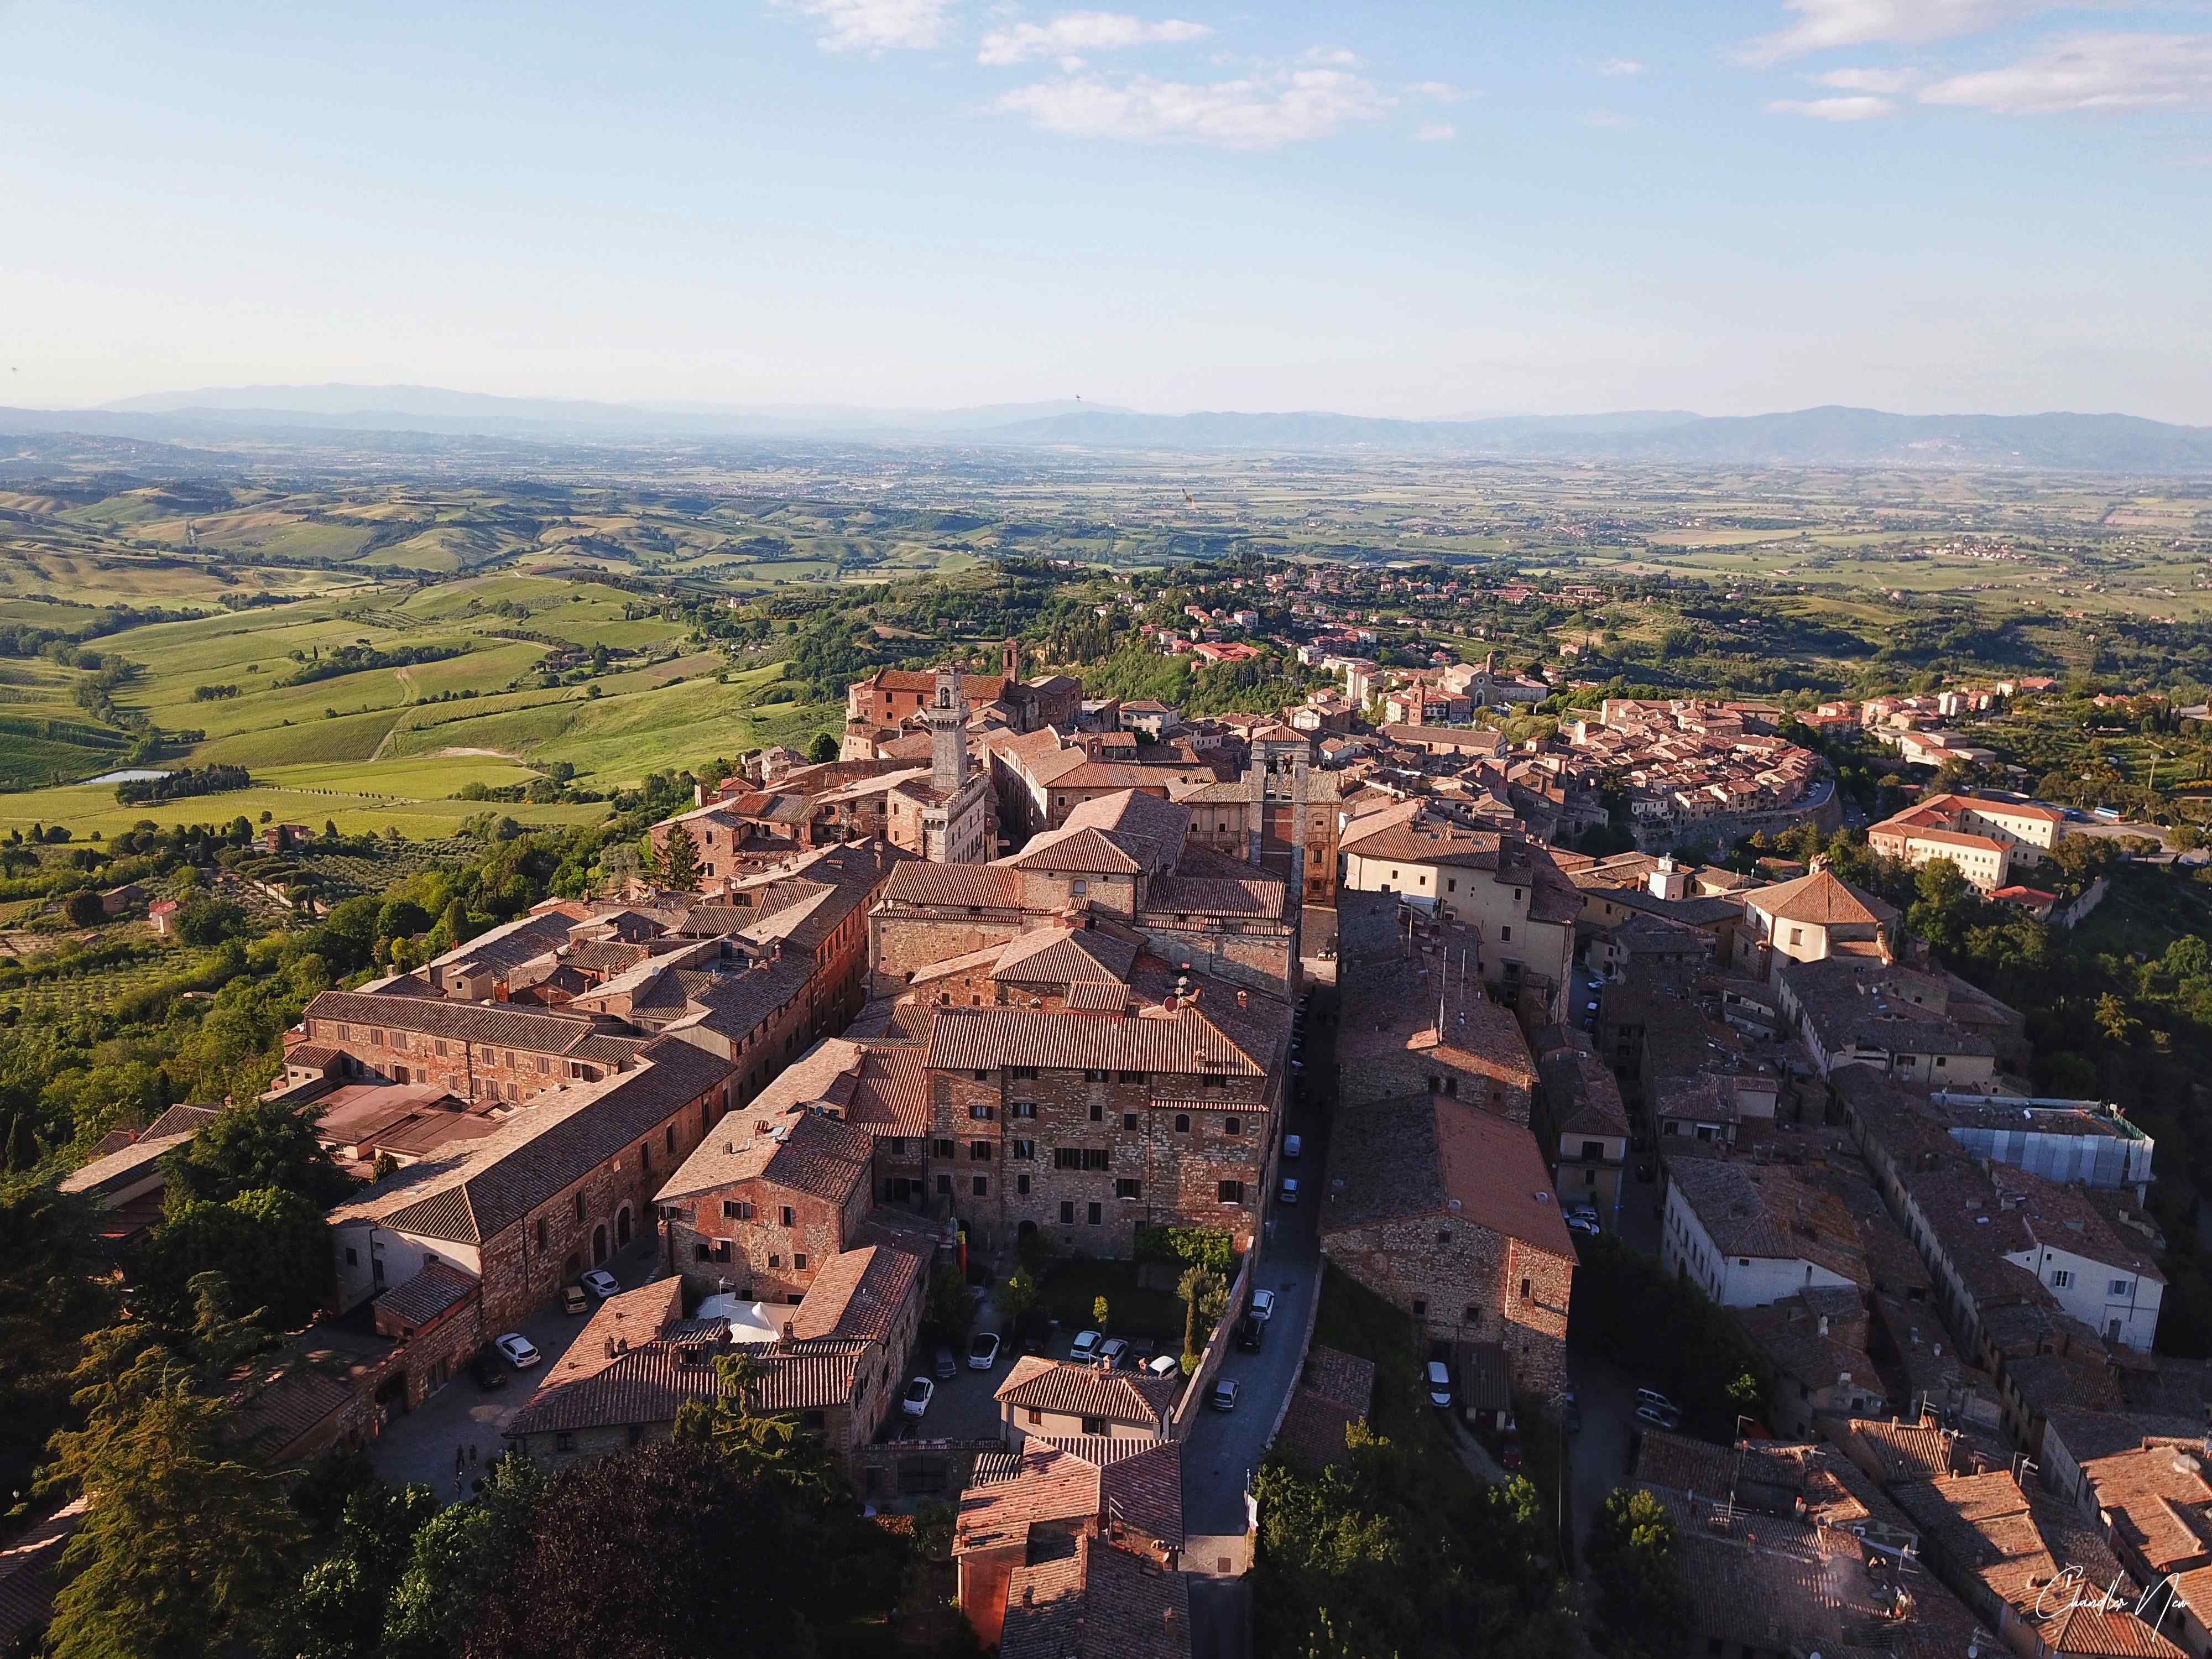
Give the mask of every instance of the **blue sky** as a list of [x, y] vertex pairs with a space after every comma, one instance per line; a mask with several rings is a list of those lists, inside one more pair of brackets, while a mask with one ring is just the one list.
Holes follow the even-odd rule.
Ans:
[[2212, 425], [2212, 4], [1955, 0], [1718, 0], [1701, 4], [1223, 5], [1199, 0], [1082, 9], [989, 0], [720, 0], [715, 4], [111, 4], [0, 0], [0, 403], [62, 406], [191, 386], [350, 381], [621, 400], [941, 406], [1073, 396], [1156, 410], [1322, 408], [1408, 416], [1678, 406], [1725, 414], [1842, 401], [1908, 410], [2114, 410]]

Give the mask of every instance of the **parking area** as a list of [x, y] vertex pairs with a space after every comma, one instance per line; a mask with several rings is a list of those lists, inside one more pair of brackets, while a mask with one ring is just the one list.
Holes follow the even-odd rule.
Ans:
[[[504, 1368], [505, 1386], [489, 1391], [480, 1389], [465, 1369], [418, 1408], [392, 1422], [369, 1449], [380, 1477], [394, 1484], [419, 1483], [428, 1486], [444, 1502], [466, 1494], [470, 1478], [466, 1472], [456, 1480], [455, 1455], [474, 1447], [479, 1473], [487, 1461], [502, 1449], [505, 1427], [527, 1402], [542, 1378], [568, 1347], [589, 1316], [565, 1314], [558, 1299], [516, 1327], [539, 1350], [542, 1363], [524, 1372]], [[651, 1281], [659, 1267], [655, 1237], [649, 1235], [605, 1263], [627, 1290]]]

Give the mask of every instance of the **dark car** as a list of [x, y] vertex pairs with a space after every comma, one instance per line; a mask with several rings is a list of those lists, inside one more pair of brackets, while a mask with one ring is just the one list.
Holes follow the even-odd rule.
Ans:
[[1239, 1349], [1248, 1352], [1259, 1352], [1262, 1346], [1266, 1322], [1248, 1313], [1240, 1316], [1234, 1329], [1234, 1342]]
[[1522, 1468], [1523, 1462], [1522, 1447], [1517, 1435], [1508, 1433], [1502, 1441], [1499, 1459], [1500, 1465], [1509, 1472], [1517, 1472]]
[[469, 1374], [479, 1389], [489, 1391], [505, 1388], [508, 1380], [508, 1370], [496, 1352], [487, 1346], [478, 1350], [468, 1361]]
[[1023, 1313], [1015, 1322], [1015, 1346], [1018, 1354], [1027, 1355], [1043, 1352], [1050, 1341], [1054, 1323], [1051, 1314], [1042, 1309], [1031, 1309]]

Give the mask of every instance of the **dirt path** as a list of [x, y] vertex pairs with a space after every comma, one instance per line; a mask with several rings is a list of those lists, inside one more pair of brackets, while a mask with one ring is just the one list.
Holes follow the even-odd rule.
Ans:
[[404, 721], [406, 709], [410, 706], [414, 696], [415, 686], [410, 667], [402, 666], [393, 672], [408, 699], [399, 706], [392, 725], [383, 736], [371, 757], [371, 764], [382, 759]]

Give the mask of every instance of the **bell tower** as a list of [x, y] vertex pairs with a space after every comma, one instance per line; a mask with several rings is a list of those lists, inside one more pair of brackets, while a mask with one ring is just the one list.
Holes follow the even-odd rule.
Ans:
[[947, 795], [957, 793], [968, 781], [969, 758], [965, 727], [969, 710], [957, 667], [948, 664], [936, 670], [934, 690], [926, 719], [932, 735], [932, 787]]

